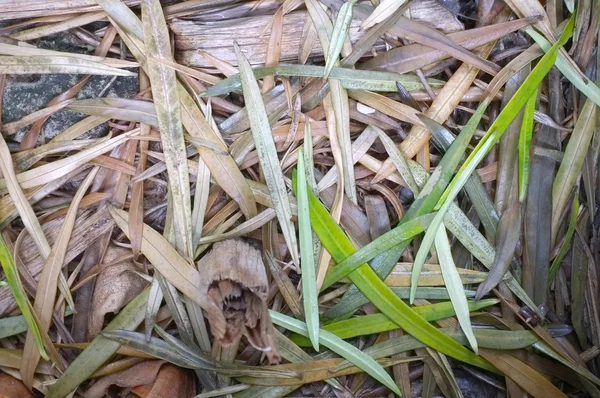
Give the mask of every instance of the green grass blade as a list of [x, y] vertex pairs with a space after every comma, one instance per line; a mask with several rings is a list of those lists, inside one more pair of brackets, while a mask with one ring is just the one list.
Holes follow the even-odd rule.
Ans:
[[14, 260], [1, 234], [0, 235], [0, 263], [4, 272], [6, 280], [18, 306], [26, 322], [34, 337], [34, 340], [42, 358], [49, 361], [49, 357], [44, 347], [40, 330], [33, 314], [31, 305], [28, 300], [22, 285], [20, 279]]
[[348, 35], [348, 31], [352, 20], [352, 9], [357, 0], [350, 0], [342, 5], [338, 14], [333, 28], [326, 58], [326, 62], [324, 74], [324, 78], [328, 78], [332, 68], [337, 62], [345, 41]]
[[298, 245], [294, 226], [291, 221], [292, 217], [291, 209], [283, 174], [276, 150], [268, 117], [257, 82], [249, 63], [236, 43], [235, 48], [237, 56], [248, 116], [258, 155], [265, 177], [281, 229], [295, 264], [299, 264]]
[[[579, 90], [588, 98], [592, 100], [596, 104], [600, 107], [600, 88], [589, 79], [584, 80], [582, 72], [574, 69], [571, 63], [566, 60], [564, 55], [559, 52], [556, 61], [556, 66], [565, 77]], [[550, 52], [553, 47], [549, 41], [533, 29], [527, 29], [525, 30], [544, 51]]]
[[463, 286], [457, 269], [453, 259], [451, 250], [445, 226], [442, 222], [435, 239], [435, 243], [443, 278], [451, 300], [455, 310], [458, 321], [474, 352], [478, 354], [478, 348], [477, 341], [473, 333], [469, 313], [469, 309]]
[[308, 329], [308, 333], [315, 350], [319, 352], [319, 319], [318, 296], [316, 280], [316, 273], [313, 246], [313, 239], [310, 221], [310, 214], [308, 204], [308, 186], [306, 176], [307, 172], [305, 166], [303, 153], [301, 149], [298, 154], [298, 173], [296, 173], [297, 183], [298, 226], [299, 230], [302, 278], [302, 295], [305, 318]]
[[[415, 236], [421, 233], [426, 229], [434, 215], [425, 215], [404, 223], [400, 226], [385, 234], [386, 238], [380, 241], [375, 245], [370, 244], [362, 248], [364, 254], [369, 256], [373, 253], [377, 253], [373, 257], [396, 246], [401, 242], [409, 242]], [[364, 263], [350, 262], [343, 261], [327, 273], [321, 290], [327, 288], [352, 272]], [[320, 238], [331, 240], [338, 240], [335, 235], [325, 236]], [[351, 249], [353, 252], [356, 250], [352, 244]]]
[[[574, 25], [574, 18], [571, 18], [559, 40], [542, 58], [491, 126], [480, 142], [464, 163], [440, 199], [438, 204], [439, 210], [426, 233], [414, 262], [411, 289], [416, 289], [418, 281], [420, 270], [425, 262], [427, 255], [445, 215], [452, 202], [464, 185], [477, 166], [496, 143], [530, 97], [538, 88], [544, 78], [554, 64], [556, 59], [558, 50], [570, 38]], [[411, 293], [411, 303], [413, 297]]]
[[[390, 290], [367, 264], [363, 264], [349, 275], [350, 279], [371, 302], [382, 312], [408, 333], [412, 335], [430, 347], [461, 361], [492, 371], [497, 370], [485, 360], [462, 346], [441, 332], [416, 313]], [[354, 247], [330, 215], [325, 206], [309, 191], [309, 205], [313, 229], [322, 241], [324, 246], [336, 261], [340, 262], [354, 252]], [[335, 239], [327, 239], [328, 236]]]
[[572, 207], [571, 211], [571, 215], [567, 231], [564, 240], [561, 245], [559, 252], [553, 260], [550, 267], [549, 271], [548, 284], [550, 285], [556, 276], [560, 265], [562, 261], [567, 253], [577, 225], [577, 221], [579, 214], [580, 207], [579, 198], [576, 193], [575, 196]]
[[[340, 321], [325, 325], [322, 329], [332, 333], [345, 340], [362, 335], [376, 334], [398, 329], [398, 325], [392, 321], [384, 314], [376, 313]], [[451, 302], [443, 302], [423, 306], [415, 307], [412, 309], [429, 322], [447, 318], [455, 315], [454, 307]], [[468, 301], [468, 307], [469, 311], [475, 311], [495, 304], [499, 301], [496, 299], [486, 299], [477, 301]], [[311, 344], [310, 340], [302, 336], [294, 335], [290, 337], [292, 341], [301, 346], [308, 346]]]
[[[351, 362], [387, 387], [395, 393], [401, 395], [400, 391], [394, 381], [381, 365], [357, 348], [341, 339], [333, 334], [322, 330], [319, 337], [320, 343]], [[277, 312], [270, 310], [269, 312], [274, 323], [296, 333], [308, 336], [308, 330], [305, 323]]]
[[519, 183], [519, 201], [524, 204], [529, 177], [530, 163], [530, 154], [534, 121], [534, 115], [537, 97], [537, 92], [535, 92], [528, 100], [525, 106], [521, 131], [519, 138], [518, 148], [519, 160], [519, 167], [518, 171]]

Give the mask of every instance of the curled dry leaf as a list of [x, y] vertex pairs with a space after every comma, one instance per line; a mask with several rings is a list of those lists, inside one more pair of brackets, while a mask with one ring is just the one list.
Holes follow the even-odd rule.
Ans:
[[193, 378], [188, 370], [177, 367], [162, 360], [149, 360], [137, 364], [128, 369], [118, 373], [106, 376], [97, 382], [89, 389], [85, 393], [86, 398], [103, 398], [107, 392], [107, 389], [111, 386], [117, 386], [123, 388], [131, 388], [135, 395], [141, 397], [182, 398], [188, 398], [193, 396], [196, 390]]
[[90, 336], [94, 336], [101, 331], [104, 323], [104, 318], [107, 313], [116, 313], [142, 291], [146, 283], [142, 278], [135, 274], [135, 266], [132, 260], [119, 261], [119, 258], [124, 258], [130, 254], [129, 250], [110, 245], [104, 258], [104, 264], [106, 264], [98, 276], [95, 287], [88, 327]]
[[279, 361], [279, 355], [271, 319], [267, 309], [268, 282], [264, 263], [260, 251], [255, 248], [245, 241], [238, 239], [230, 239], [221, 242], [215, 243], [212, 250], [199, 261], [198, 267], [202, 278], [198, 283], [200, 287], [200, 294], [207, 296], [209, 304], [206, 309], [212, 333], [222, 346], [227, 347], [243, 334], [255, 348], [266, 352], [271, 362]]

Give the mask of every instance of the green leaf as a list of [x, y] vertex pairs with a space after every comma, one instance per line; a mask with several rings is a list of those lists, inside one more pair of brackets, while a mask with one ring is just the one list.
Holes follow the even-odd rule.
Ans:
[[454, 262], [451, 249], [446, 232], [445, 226], [442, 222], [435, 239], [435, 242], [440, 266], [445, 283], [459, 323], [468, 340], [470, 345], [475, 353], [478, 353], [477, 341], [473, 333], [469, 313], [469, 308], [460, 276]]
[[[583, 73], [579, 70], [574, 69], [572, 62], [568, 62], [564, 55], [559, 52], [556, 61], [556, 66], [565, 77], [580, 91], [589, 99], [591, 99], [596, 105], [600, 106], [600, 88], [590, 80], [584, 77]], [[552, 46], [550, 42], [540, 34], [532, 29], [530, 28], [525, 30], [543, 50], [549, 53], [556, 45]], [[566, 27], [561, 38], [568, 29]], [[571, 16], [574, 17], [576, 13]]]
[[19, 275], [13, 258], [1, 234], [0, 235], [0, 263], [5, 274], [6, 280], [18, 306], [26, 322], [34, 337], [35, 342], [40, 354], [46, 361], [50, 359], [44, 347], [41, 333], [32, 310], [31, 304], [28, 299], [21, 283]]
[[556, 276], [561, 263], [567, 253], [577, 225], [577, 220], [579, 215], [580, 205], [579, 200], [579, 196], [575, 194], [571, 211], [571, 215], [567, 231], [564, 239], [560, 247], [559, 253], [555, 257], [552, 262], [549, 270], [548, 283], [550, 285]]
[[524, 203], [527, 191], [530, 169], [530, 155], [533, 129], [534, 127], [534, 116], [537, 97], [537, 90], [529, 99], [525, 105], [521, 130], [518, 146], [519, 160], [519, 202]]
[[[427, 345], [458, 360], [492, 371], [497, 370], [485, 360], [460, 345], [426, 321], [391, 291], [368, 265], [363, 264], [350, 274], [349, 278], [374, 305], [404, 330]], [[354, 247], [332, 218], [323, 204], [309, 191], [309, 205], [313, 229], [322, 241], [324, 246], [332, 256], [335, 261], [340, 262], [354, 252]]]
[[[328, 331], [345, 340], [362, 335], [376, 334], [398, 329], [398, 325], [391, 320], [385, 314], [378, 313], [368, 315], [355, 317], [350, 319], [336, 322], [323, 326], [322, 330]], [[435, 321], [456, 315], [451, 302], [442, 302], [423, 306], [414, 307], [413, 310], [427, 321]], [[477, 301], [468, 301], [468, 307], [469, 311], [475, 311], [495, 304], [499, 301], [496, 299], [486, 299]], [[309, 339], [294, 334], [290, 339], [300, 346], [306, 346], [311, 344]]]
[[291, 221], [292, 217], [291, 209], [283, 174], [276, 150], [268, 117], [256, 79], [248, 61], [242, 53], [239, 47], [235, 44], [247, 112], [259, 159], [277, 216], [281, 228], [293, 260], [295, 264], [299, 264], [298, 246], [294, 226]]
[[[364, 354], [362, 351], [331, 333], [321, 330], [319, 337], [320, 343], [346, 359], [383, 384], [397, 394], [401, 395], [400, 391], [393, 380], [383, 367], [369, 356]], [[308, 330], [305, 323], [277, 312], [270, 310], [269, 312], [274, 323], [296, 333], [308, 336]]]
[[548, 53], [544, 55], [506, 106], [459, 170], [457, 174], [440, 199], [437, 206], [439, 210], [423, 239], [415, 260], [411, 289], [416, 289], [421, 268], [424, 263], [432, 243], [448, 209], [455, 198], [477, 166], [483, 159], [489, 151], [497, 142], [521, 109], [538, 88], [544, 78], [553, 66], [556, 59], [558, 49], [570, 38], [574, 25], [574, 18], [571, 18], [561, 37]]
[[313, 241], [308, 203], [308, 188], [306, 176], [308, 172], [305, 167], [303, 151], [299, 149], [298, 158], [298, 173], [296, 173], [297, 183], [298, 226], [299, 230], [302, 278], [301, 280], [305, 319], [308, 329], [308, 333], [315, 350], [319, 352], [319, 319], [318, 296], [316, 277], [316, 271], [314, 258]]

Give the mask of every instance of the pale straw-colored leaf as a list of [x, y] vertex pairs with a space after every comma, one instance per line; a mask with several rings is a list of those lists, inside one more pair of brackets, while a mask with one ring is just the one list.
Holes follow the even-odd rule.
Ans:
[[133, 76], [137, 75], [133, 72], [108, 66], [100, 63], [66, 56], [2, 56], [0, 59], [0, 73], [5, 74], [82, 74], [99, 75], [122, 76]]
[[[50, 327], [56, 298], [59, 279], [62, 269], [68, 245], [75, 223], [77, 213], [80, 203], [86, 192], [94, 180], [99, 168], [95, 167], [88, 175], [78, 189], [72, 201], [61, 228], [49, 255], [46, 260], [39, 280], [34, 302], [33, 306], [40, 321], [39, 326], [44, 332], [48, 331]], [[35, 348], [34, 337], [32, 333], [28, 332], [23, 355], [24, 360], [20, 369], [23, 380], [26, 385], [32, 385], [34, 373], [40, 358], [40, 354]]]
[[299, 264], [298, 246], [294, 226], [291, 220], [292, 216], [287, 190], [275, 146], [269, 121], [259, 88], [249, 63], [237, 45], [235, 45], [240, 70], [240, 74], [246, 105], [257, 152], [273, 202], [277, 217], [294, 263]]
[[173, 60], [168, 29], [160, 2], [156, 0], [145, 0], [141, 2], [142, 8], [142, 20], [145, 48], [147, 57], [146, 64], [146, 69], [151, 85], [163, 150], [165, 154], [169, 187], [169, 194], [172, 201], [173, 231], [173, 243], [180, 253], [185, 256], [191, 256], [193, 251], [192, 247], [191, 220], [191, 199], [186, 150], [183, 134], [183, 129], [181, 117], [181, 108], [177, 91], [176, 73], [173, 69], [155, 60], [162, 59]]
[[384, 21], [388, 18], [394, 15], [394, 14], [407, 0], [383, 0], [377, 6], [369, 16], [367, 19], [365, 19], [361, 25], [361, 29], [368, 29], [376, 24]]

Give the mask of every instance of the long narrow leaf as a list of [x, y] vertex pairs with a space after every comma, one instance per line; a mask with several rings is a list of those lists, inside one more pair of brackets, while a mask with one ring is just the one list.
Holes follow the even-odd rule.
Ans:
[[[379, 381], [398, 395], [401, 395], [400, 391], [397, 386], [387, 372], [373, 359], [359, 350], [359, 349], [328, 332], [322, 330], [319, 337], [320, 343], [327, 347], [339, 355], [345, 358]], [[269, 311], [274, 323], [287, 329], [303, 335], [308, 336], [307, 326], [302, 322], [277, 312], [271, 310]]]
[[308, 328], [308, 333], [315, 350], [319, 352], [319, 319], [318, 296], [312, 234], [308, 201], [308, 186], [306, 177], [307, 173], [303, 153], [300, 149], [298, 156], [298, 163], [297, 184], [298, 218], [301, 258], [303, 304], [306, 323]]
[[415, 259], [415, 269], [413, 275], [411, 288], [416, 289], [419, 276], [419, 269], [425, 261], [427, 255], [448, 208], [471, 174], [489, 151], [498, 141], [511, 122], [538, 87], [555, 62], [558, 49], [564, 45], [570, 36], [574, 26], [574, 18], [571, 18], [559, 40], [542, 58], [491, 126], [486, 134], [461, 167], [457, 174], [440, 199], [438, 204], [439, 210], [425, 236]]
[[240, 69], [240, 76], [245, 96], [246, 106], [251, 128], [259, 158], [272, 199], [279, 223], [293, 260], [295, 264], [299, 264], [298, 249], [294, 225], [291, 221], [292, 215], [286, 186], [283, 177], [283, 173], [278, 158], [268, 117], [257, 82], [249, 63], [236, 43], [235, 47]]
[[[352, 281], [379, 310], [386, 315], [404, 330], [427, 345], [454, 358], [491, 371], [497, 371], [489, 363], [466, 349], [438, 330], [417, 314], [391, 291], [368, 265], [363, 264], [348, 276]], [[336, 239], [328, 239], [322, 240], [324, 246], [336, 261], [343, 260], [355, 251], [351, 243], [332, 218], [328, 211], [309, 190], [309, 201], [312, 227], [320, 238], [334, 235]]]

